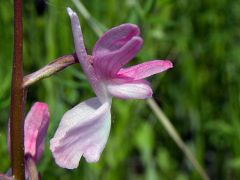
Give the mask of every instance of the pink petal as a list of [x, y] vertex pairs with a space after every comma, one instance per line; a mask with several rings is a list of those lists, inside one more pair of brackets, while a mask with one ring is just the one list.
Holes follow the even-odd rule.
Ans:
[[109, 79], [114, 77], [118, 71], [134, 57], [141, 48], [143, 43], [143, 42], [142, 38], [138, 36], [134, 36], [120, 48], [115, 50], [111, 51], [110, 50], [105, 53], [98, 54], [94, 56], [93, 65], [96, 73], [101, 77], [105, 79]]
[[50, 144], [50, 148], [52, 152], [56, 162], [60, 167], [71, 169], [77, 168], [82, 155], [84, 156], [87, 162], [94, 162], [98, 161], [107, 141], [109, 135], [111, 123], [110, 104], [111, 103], [107, 102], [102, 104], [97, 98], [92, 98], [79, 104], [70, 110], [65, 113], [55, 134], [53, 139], [51, 139]]
[[44, 148], [44, 140], [48, 129], [49, 121], [49, 113], [47, 104], [39, 102], [36, 102], [32, 107], [25, 119], [25, 123], [24, 127], [25, 135], [24, 141], [25, 149], [25, 154], [29, 154], [33, 157], [35, 161], [39, 160], [43, 152]]
[[124, 80], [119, 79], [110, 82], [107, 87], [110, 94], [113, 96], [123, 99], [143, 99], [150, 98], [152, 95], [152, 90], [148, 82], [144, 80], [132, 81], [128, 82]]
[[130, 40], [133, 38], [131, 37], [137, 36], [140, 34], [140, 30], [139, 30], [138, 26], [137, 26], [133, 24], [122, 24], [122, 25], [115, 27], [111, 29], [104, 33], [104, 34], [96, 43], [93, 50], [93, 56], [101, 56], [111, 52], [119, 49], [123, 46]]
[[[25, 155], [29, 155], [33, 157], [33, 158], [36, 162], [39, 161], [44, 149], [44, 140], [48, 129], [49, 121], [49, 113], [47, 104], [40, 102], [36, 102], [31, 108], [27, 115], [25, 119], [24, 128], [24, 137]], [[10, 127], [8, 124], [8, 150], [10, 155], [10, 144], [11, 146], [10, 137]]]
[[99, 80], [96, 76], [95, 72], [91, 63], [91, 57], [88, 56], [86, 51], [83, 39], [83, 37], [80, 24], [79, 19], [76, 13], [71, 10], [71, 8], [67, 8], [68, 13], [70, 17], [73, 35], [74, 39], [74, 43], [76, 52], [79, 62], [81, 65], [83, 70], [86, 75], [88, 80], [97, 96], [102, 99], [104, 100], [108, 98], [106, 97], [104, 97], [105, 92], [103, 92], [103, 90]]
[[78, 59], [81, 64], [88, 63], [87, 58], [87, 54], [84, 43], [81, 28], [77, 14], [73, 11], [72, 10], [71, 8], [67, 8], [67, 10], [71, 20], [72, 29], [74, 38], [74, 42], [78, 58]]
[[171, 61], [167, 60], [153, 60], [155, 61], [150, 61], [140, 64], [128, 68], [124, 68], [122, 69], [117, 73], [119, 77], [128, 77], [133, 79], [131, 80], [139, 80], [150, 76], [164, 71], [168, 69], [173, 67], [173, 65]]

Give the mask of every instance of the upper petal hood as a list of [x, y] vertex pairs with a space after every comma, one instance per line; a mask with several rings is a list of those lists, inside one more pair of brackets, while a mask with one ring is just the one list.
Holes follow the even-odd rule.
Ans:
[[143, 43], [142, 39], [139, 35], [139, 30], [137, 26], [132, 24], [124, 24], [119, 26], [118, 26], [108, 31], [99, 39], [94, 48], [93, 53], [94, 58], [93, 61], [93, 65], [96, 72], [99, 76], [103, 78], [108, 79], [116, 75], [116, 73], [136, 55], [141, 48]]
[[93, 49], [93, 56], [101, 56], [119, 49], [123, 46], [130, 40], [135, 36], [139, 36], [140, 32], [140, 31], [137, 25], [126, 23], [128, 24], [123, 24], [119, 26], [113, 28], [104, 33], [102, 37], [99, 38], [99, 39], [96, 43]]
[[72, 109], [66, 112], [63, 117], [57, 130], [53, 138], [50, 142], [50, 148], [52, 152], [56, 162], [61, 167], [70, 169], [77, 168], [82, 154], [88, 162], [97, 162], [104, 148], [108, 138], [111, 124], [110, 103], [108, 102], [102, 104], [97, 98], [92, 98], [79, 104]]

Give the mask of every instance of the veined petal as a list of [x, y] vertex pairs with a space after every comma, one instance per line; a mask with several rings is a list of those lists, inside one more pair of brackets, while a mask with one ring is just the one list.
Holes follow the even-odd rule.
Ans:
[[113, 28], [104, 33], [104, 34], [96, 43], [93, 50], [93, 56], [101, 56], [111, 52], [119, 49], [127, 43], [132, 37], [137, 36], [140, 34], [140, 31], [137, 25], [131, 24], [127, 23], [129, 24], [123, 24], [119, 26]]
[[152, 95], [152, 90], [149, 84], [146, 80], [128, 81], [127, 81], [119, 79], [110, 82], [107, 87], [110, 94], [113, 96], [123, 99], [143, 99], [150, 98]]
[[154, 61], [149, 61], [144, 63], [129, 67], [130, 68], [124, 68], [122, 69], [117, 73], [118, 77], [127, 77], [132, 79], [133, 80], [139, 80], [150, 76], [164, 71], [168, 69], [173, 67], [173, 65], [171, 61], [167, 60], [152, 60]]
[[47, 104], [39, 102], [36, 102], [32, 107], [25, 119], [24, 131], [25, 137], [24, 136], [25, 155], [30, 154], [36, 162], [39, 160], [43, 152], [44, 148], [44, 140], [47, 133], [49, 122], [49, 113]]
[[57, 164], [64, 168], [72, 169], [77, 168], [82, 155], [84, 156], [87, 162], [94, 162], [98, 161], [107, 141], [109, 135], [111, 123], [110, 104], [111, 103], [107, 102], [102, 104], [97, 98], [92, 98], [79, 104], [72, 109], [66, 112], [63, 117], [57, 130], [53, 138], [50, 142], [50, 148]]
[[101, 77], [105, 79], [110, 79], [116, 76], [117, 72], [135, 56], [141, 48], [143, 43], [143, 42], [142, 38], [138, 36], [134, 36], [120, 48], [112, 51], [106, 51], [106, 53], [98, 54], [94, 56], [93, 63], [94, 68], [96, 73]]

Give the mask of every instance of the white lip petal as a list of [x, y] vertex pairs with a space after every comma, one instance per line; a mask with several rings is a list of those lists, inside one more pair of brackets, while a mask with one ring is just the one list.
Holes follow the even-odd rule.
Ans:
[[53, 139], [50, 142], [50, 148], [57, 164], [64, 168], [72, 169], [77, 168], [82, 155], [85, 157], [86, 161], [90, 162], [94, 162], [98, 161], [107, 141], [109, 135], [111, 123], [110, 105], [111, 104], [107, 102], [102, 104], [97, 98], [92, 98], [88, 100], [81, 103], [65, 113], [55, 134]]

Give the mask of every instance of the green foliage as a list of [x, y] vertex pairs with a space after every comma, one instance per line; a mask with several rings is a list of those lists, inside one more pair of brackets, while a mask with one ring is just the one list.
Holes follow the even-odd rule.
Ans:
[[[169, 0], [131, 0], [121, 1], [107, 0], [103, 1], [95, 0], [90, 1], [84, 0], [83, 2], [93, 17], [105, 27], [109, 28], [125, 22], [131, 22], [140, 25], [145, 44], [142, 50], [132, 63], [136, 63], [151, 59], [171, 59], [174, 63], [174, 68], [168, 72], [150, 78], [154, 92], [154, 97], [165, 112], [188, 145], [213, 179], [240, 179], [240, 82], [239, 78], [240, 66], [240, 14], [240, 1], [214, 0], [181, 0], [177, 1]], [[195, 170], [168, 135], [144, 101], [136, 100], [128, 101], [114, 100], [112, 110], [112, 127], [108, 143], [99, 162], [94, 164], [86, 164], [83, 158], [78, 169], [71, 171], [62, 169], [56, 166], [49, 149], [49, 140], [53, 135], [64, 112], [81, 101], [94, 96], [78, 64], [74, 65], [52, 77], [42, 81], [29, 88], [27, 106], [26, 111], [36, 101], [43, 101], [49, 104], [51, 116], [51, 121], [44, 156], [38, 167], [44, 179], [88, 179], [115, 179], [145, 179], [149, 180], [162, 179], [201, 179]], [[64, 1], [53, 0], [42, 3], [46, 6], [40, 14], [40, 6], [36, 7], [36, 1], [24, 2], [24, 70], [25, 74], [35, 71], [57, 57], [74, 52], [71, 29], [65, 7], [70, 6], [76, 10], [71, 1]], [[7, 124], [9, 112], [12, 54], [13, 26], [12, 1], [1, 1], [0, 12], [0, 83], [0, 172], [6, 172], [9, 167], [9, 158], [7, 158]], [[86, 21], [80, 17], [86, 45], [90, 54], [97, 37]]]

